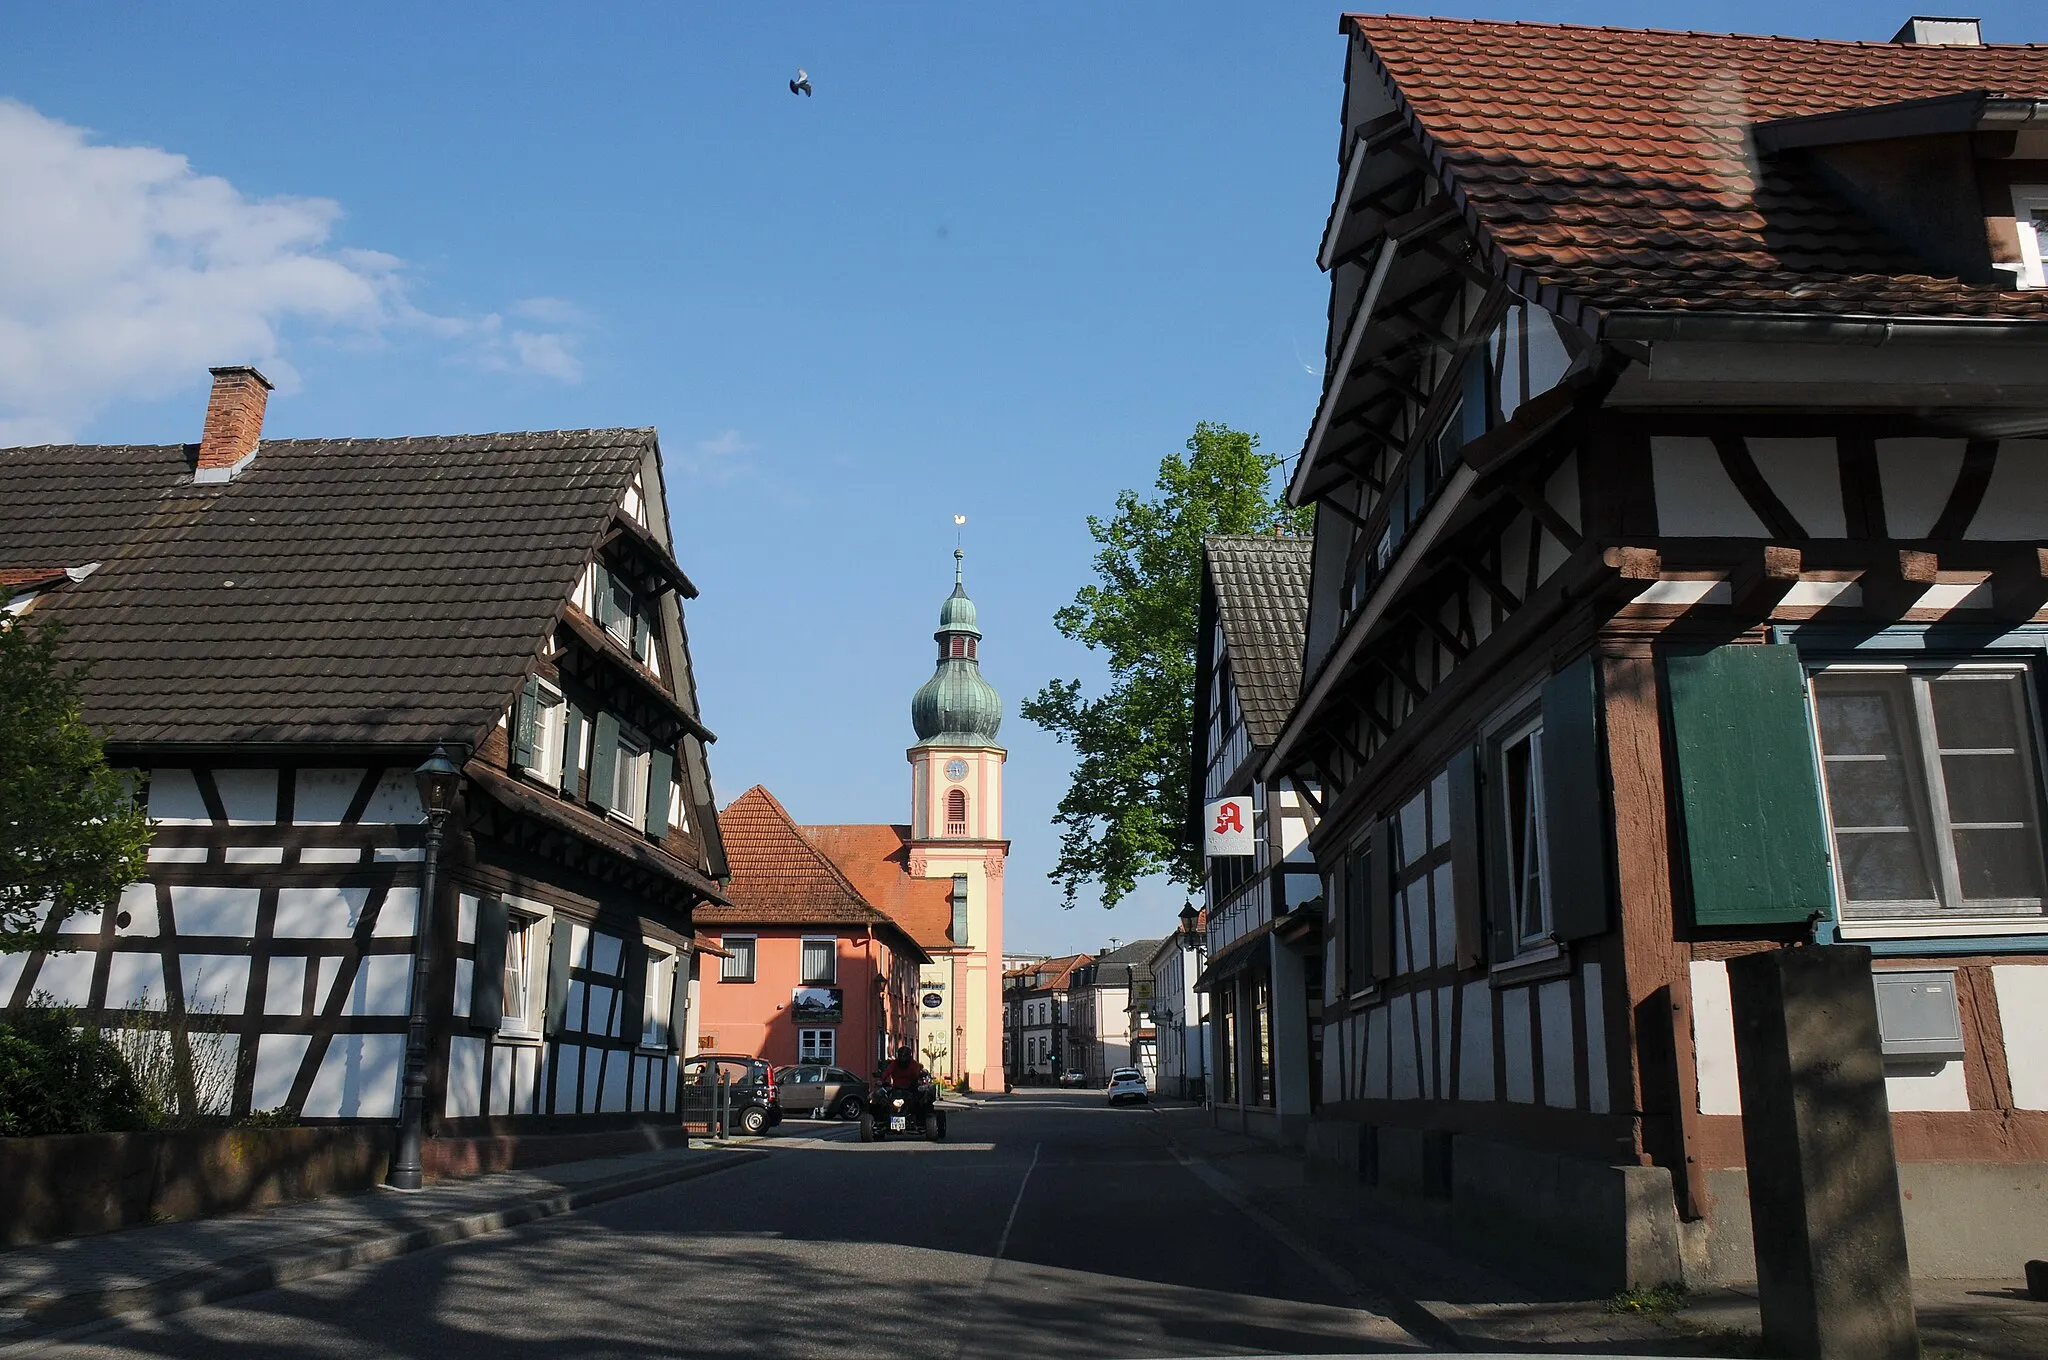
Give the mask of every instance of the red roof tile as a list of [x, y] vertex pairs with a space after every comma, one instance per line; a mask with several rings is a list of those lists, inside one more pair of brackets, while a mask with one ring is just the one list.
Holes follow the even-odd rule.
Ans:
[[855, 825], [804, 826], [801, 833], [827, 855], [869, 902], [883, 911], [927, 950], [953, 949], [951, 935], [951, 885], [950, 880], [917, 878], [909, 873], [909, 827], [905, 825]]
[[719, 824], [732, 878], [726, 894], [733, 905], [699, 907], [692, 915], [696, 925], [845, 925], [875, 928], [912, 942], [916, 936], [870, 904], [844, 873], [799, 830], [783, 806], [764, 788], [756, 784], [719, 814]]
[[1692, 310], [1939, 317], [2048, 318], [2048, 292], [2005, 290], [1930, 274], [1930, 267], [1824, 187], [1796, 156], [1754, 158], [1748, 130], [1759, 121], [1980, 90], [2048, 97], [2048, 45], [1944, 47], [1350, 14], [1344, 22], [1368, 42], [1371, 58], [1392, 85], [1423, 145], [1482, 240], [1525, 296], [1544, 284], [1598, 310]]

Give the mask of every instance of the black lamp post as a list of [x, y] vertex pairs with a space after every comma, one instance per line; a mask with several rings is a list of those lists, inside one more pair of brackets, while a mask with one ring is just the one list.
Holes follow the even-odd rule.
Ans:
[[437, 745], [432, 755], [414, 772], [427, 821], [425, 855], [416, 928], [416, 944], [399, 1129], [385, 1183], [394, 1190], [417, 1191], [423, 1187], [422, 1144], [427, 1061], [427, 994], [431, 977], [438, 861], [446, 819], [453, 808], [463, 773], [443, 746]]

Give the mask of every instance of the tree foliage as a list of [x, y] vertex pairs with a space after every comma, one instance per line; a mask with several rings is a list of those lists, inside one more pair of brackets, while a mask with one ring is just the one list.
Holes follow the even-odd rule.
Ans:
[[55, 915], [103, 909], [145, 873], [149, 824], [121, 776], [106, 765], [100, 738], [82, 719], [79, 686], [84, 667], [64, 668], [57, 655], [60, 626], [22, 622], [0, 628], [0, 952], [25, 947], [35, 936], [42, 907], [53, 906]]
[[121, 1052], [95, 1029], [79, 1027], [76, 1017], [67, 1010], [36, 1003], [10, 1019], [0, 1020], [0, 1138], [140, 1129], [150, 1122], [143, 1096]]
[[1106, 907], [1129, 895], [1139, 878], [1161, 872], [1189, 888], [1201, 882], [1201, 858], [1186, 825], [1203, 540], [1214, 534], [1309, 533], [1312, 511], [1291, 509], [1273, 489], [1273, 473], [1282, 460], [1259, 451], [1257, 436], [1203, 421], [1186, 444], [1187, 453], [1163, 459], [1150, 500], [1129, 489], [1118, 494], [1114, 518], [1088, 517], [1097, 580], [1054, 615], [1061, 634], [1106, 654], [1112, 685], [1101, 697], [1084, 697], [1079, 680], [1053, 681], [1022, 705], [1022, 716], [1073, 747], [1079, 759], [1054, 820], [1062, 829], [1060, 860], [1049, 876], [1061, 884], [1070, 907], [1082, 883], [1099, 883]]

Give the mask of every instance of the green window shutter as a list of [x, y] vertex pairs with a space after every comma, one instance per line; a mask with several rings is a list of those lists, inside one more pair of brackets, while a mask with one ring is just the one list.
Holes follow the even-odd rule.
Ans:
[[539, 680], [529, 675], [525, 681], [515, 706], [511, 733], [513, 764], [517, 769], [532, 765], [535, 757], [536, 730], [540, 695]]
[[612, 580], [609, 570], [601, 561], [594, 565], [593, 598], [593, 616], [601, 626], [609, 626], [615, 617]]
[[579, 795], [578, 778], [580, 773], [582, 742], [585, 720], [582, 710], [574, 705], [565, 703], [563, 719], [564, 732], [561, 788], [571, 799]]
[[1485, 961], [1484, 882], [1482, 868], [1478, 748], [1464, 748], [1455, 753], [1448, 764], [1456, 960], [1458, 967], [1474, 967]]
[[1668, 657], [1666, 666], [1695, 921], [1708, 926], [1801, 922], [1831, 912], [1831, 876], [1802, 665], [1793, 646], [1724, 646], [1701, 655]]
[[1373, 825], [1367, 888], [1367, 928], [1370, 975], [1376, 979], [1390, 978], [1393, 973], [1393, 906], [1392, 901], [1393, 847], [1392, 822], [1382, 819]]
[[620, 1036], [633, 1047], [638, 1047], [644, 1033], [646, 977], [649, 954], [642, 939], [636, 933], [628, 936], [624, 942], [622, 963], [625, 969]]
[[470, 1007], [470, 1028], [481, 1031], [495, 1031], [500, 1027], [503, 1017], [503, 984], [509, 920], [506, 904], [500, 900], [485, 898], [478, 903]]
[[614, 804], [614, 785], [618, 755], [619, 723], [617, 716], [601, 710], [595, 718], [590, 780], [587, 801], [601, 809], [609, 810]]
[[643, 657], [646, 640], [650, 631], [650, 626], [645, 609], [636, 608], [632, 614], [631, 650], [636, 658]]
[[1548, 879], [1553, 931], [1561, 941], [1603, 934], [1608, 929], [1610, 882], [1606, 809], [1607, 793], [1598, 696], [1592, 657], [1573, 662], [1546, 682], [1542, 699], [1543, 728], [1541, 748]]
[[649, 751], [649, 786], [645, 802], [647, 810], [646, 827], [648, 834], [657, 838], [666, 835], [670, 828], [670, 786], [675, 764], [674, 752], [656, 745]]
[[570, 980], [572, 924], [558, 916], [552, 923], [549, 952], [545, 1015], [543, 1025], [546, 1037], [555, 1038], [563, 1032]]

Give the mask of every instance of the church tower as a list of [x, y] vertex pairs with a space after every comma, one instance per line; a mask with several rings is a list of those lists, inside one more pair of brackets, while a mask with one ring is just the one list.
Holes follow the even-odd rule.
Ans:
[[976, 608], [964, 589], [964, 552], [956, 548], [956, 585], [940, 609], [936, 671], [914, 695], [910, 711], [917, 741], [906, 753], [912, 769], [910, 868], [912, 878], [950, 880], [948, 947], [933, 951], [935, 962], [923, 971], [920, 1046], [937, 1071], [966, 1078], [980, 1090], [1000, 1090], [1003, 1079], [1001, 1036], [1002, 883], [1008, 848], [1002, 829], [1002, 775], [1007, 753], [996, 741], [1002, 715], [1001, 699], [981, 673], [978, 654], [981, 637]]

